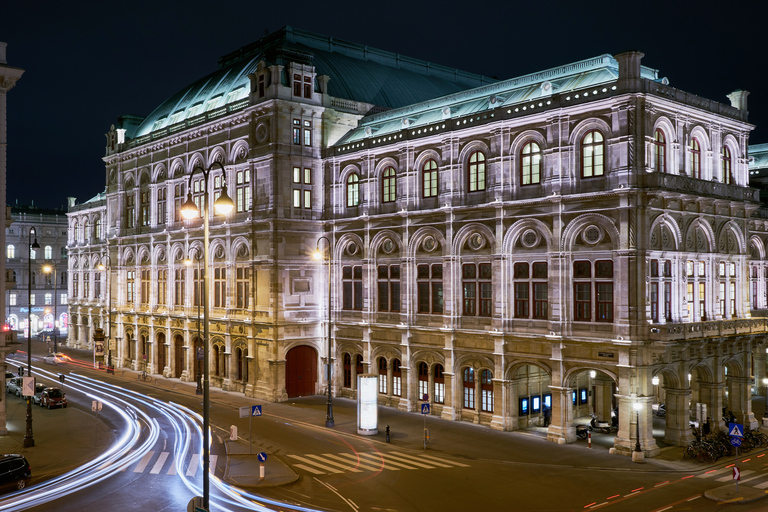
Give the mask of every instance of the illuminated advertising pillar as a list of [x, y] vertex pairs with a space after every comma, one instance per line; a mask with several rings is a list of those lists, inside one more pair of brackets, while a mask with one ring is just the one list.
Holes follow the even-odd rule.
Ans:
[[357, 432], [361, 435], [376, 435], [378, 431], [378, 375], [368, 374], [359, 374], [357, 378], [358, 401], [357, 408]]

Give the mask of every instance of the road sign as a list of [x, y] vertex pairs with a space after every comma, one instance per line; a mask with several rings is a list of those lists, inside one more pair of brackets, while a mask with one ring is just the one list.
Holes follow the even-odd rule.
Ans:
[[744, 428], [742, 424], [734, 423], [729, 423], [729, 428], [728, 426], [729, 433], [728, 435], [732, 437], [736, 437], [740, 438], [744, 437]]
[[29, 397], [33, 396], [35, 394], [34, 389], [35, 391], [35, 378], [30, 376], [26, 377], [23, 377], [22, 396]]
[[251, 416], [261, 416], [262, 414], [262, 406], [260, 405], [254, 405], [252, 406], [251, 407]]
[[421, 413], [425, 415], [430, 413], [430, 404], [426, 403], [421, 405]]
[[93, 402], [92, 400], [92, 411], [96, 411], [97, 412], [102, 410], [102, 405], [104, 404], [100, 401], [98, 401], [94, 400]]
[[740, 480], [740, 470], [739, 468], [734, 466], [733, 469], [733, 480], [737, 480], [736, 481]]
[[264, 462], [267, 460], [267, 456], [266, 452], [260, 452], [257, 457], [260, 462]]
[[742, 439], [738, 437], [731, 437], [730, 439], [730, 443], [732, 446], [739, 447], [742, 445]]
[[429, 395], [425, 393], [423, 396], [423, 401], [425, 402], [429, 402]]

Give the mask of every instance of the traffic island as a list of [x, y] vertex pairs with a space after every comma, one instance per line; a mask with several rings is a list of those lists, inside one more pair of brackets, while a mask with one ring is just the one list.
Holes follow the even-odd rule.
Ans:
[[708, 499], [722, 503], [731, 503], [735, 504], [746, 503], [750, 503], [764, 498], [768, 495], [768, 491], [744, 485], [737, 485], [732, 483], [706, 491], [703, 495]]
[[[242, 488], [273, 487], [293, 483], [299, 479], [299, 475], [295, 472], [277, 456], [272, 454], [258, 453], [253, 449], [253, 453], [249, 453], [248, 445], [239, 441], [227, 441], [225, 443], [227, 454], [227, 461], [223, 479], [226, 483]], [[267, 459], [262, 461], [261, 457]]]

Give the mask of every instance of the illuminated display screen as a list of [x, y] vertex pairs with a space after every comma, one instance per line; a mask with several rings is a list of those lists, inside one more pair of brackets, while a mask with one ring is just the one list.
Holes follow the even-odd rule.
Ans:
[[378, 426], [378, 377], [375, 375], [358, 375], [358, 433], [376, 433]]

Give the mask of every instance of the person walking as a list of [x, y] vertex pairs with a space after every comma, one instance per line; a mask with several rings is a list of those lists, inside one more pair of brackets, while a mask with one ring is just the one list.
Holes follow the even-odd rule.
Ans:
[[543, 411], [544, 425], [545, 428], [549, 426], [551, 418], [551, 407], [547, 406], [545, 406]]

